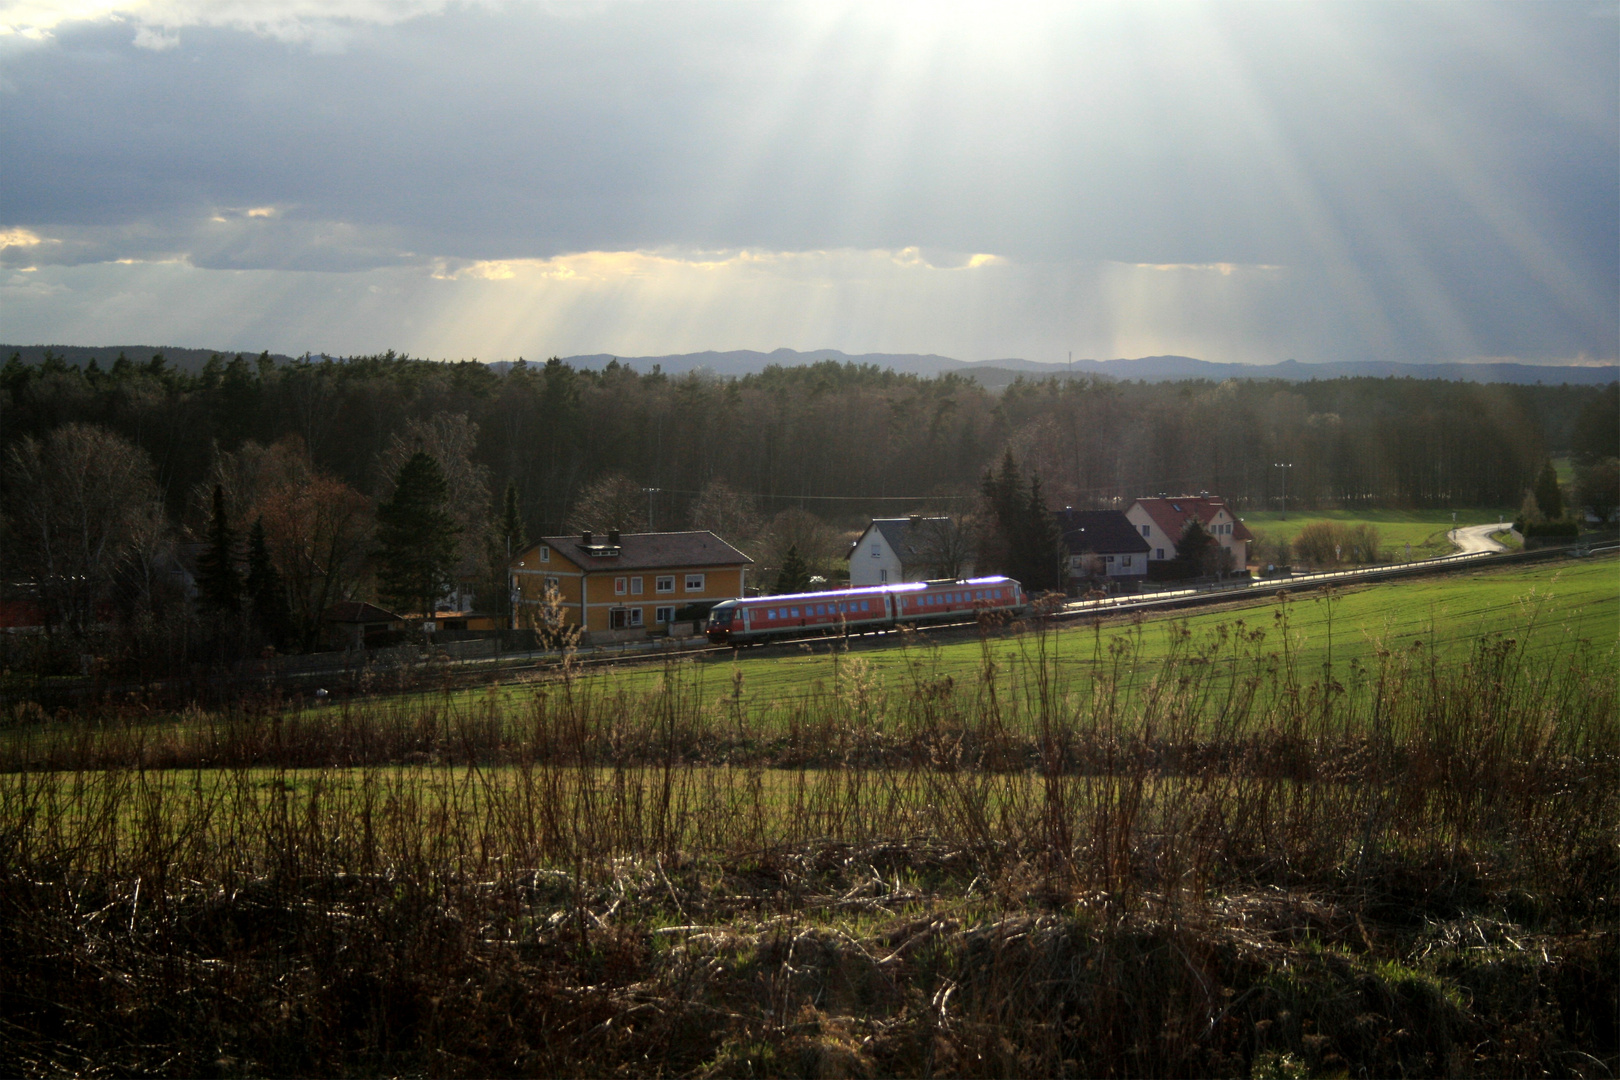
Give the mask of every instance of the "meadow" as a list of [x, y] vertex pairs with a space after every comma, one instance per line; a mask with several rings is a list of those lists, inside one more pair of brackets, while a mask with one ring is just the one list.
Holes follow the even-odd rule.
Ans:
[[[1411, 544], [1411, 559], [1429, 558], [1449, 554], [1455, 550], [1446, 537], [1452, 528], [1491, 523], [1503, 518], [1504, 514], [1471, 508], [1457, 510], [1454, 523], [1452, 510], [1314, 510], [1286, 513], [1275, 511], [1247, 512], [1241, 518], [1251, 530], [1280, 541], [1293, 541], [1304, 528], [1314, 522], [1329, 522], [1341, 525], [1369, 524], [1378, 530], [1381, 548], [1389, 560], [1398, 561], [1406, 560], [1406, 545]], [[1505, 516], [1510, 523], [1514, 514], [1509, 510]]]
[[173, 716], [113, 702], [72, 716], [13, 709], [0, 750], [0, 1066], [10, 1073], [842, 1076], [911, 1075], [1613, 1075], [1620, 975], [1620, 730], [1616, 654], [1620, 566], [1612, 557], [1294, 596], [1189, 617], [1093, 624], [995, 625], [959, 640], [924, 639], [598, 671], [564, 667], [520, 683], [343, 700], [318, 708], [264, 696]]

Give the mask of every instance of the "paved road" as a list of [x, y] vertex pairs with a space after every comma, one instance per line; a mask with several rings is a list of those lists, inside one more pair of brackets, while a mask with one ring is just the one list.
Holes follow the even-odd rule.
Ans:
[[1502, 524], [1491, 525], [1487, 524], [1454, 529], [1448, 534], [1448, 538], [1463, 554], [1480, 553], [1494, 553], [1508, 550], [1506, 546], [1491, 538], [1491, 533], [1505, 531], [1509, 526]]

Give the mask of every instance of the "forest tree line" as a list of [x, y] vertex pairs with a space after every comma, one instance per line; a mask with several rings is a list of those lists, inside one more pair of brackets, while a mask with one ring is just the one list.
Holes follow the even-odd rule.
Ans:
[[1605, 458], [1617, 454], [1615, 387], [1490, 385], [1411, 379], [1141, 383], [1088, 379], [1021, 380], [997, 395], [960, 375], [923, 377], [833, 361], [734, 378], [574, 368], [558, 360], [503, 368], [387, 355], [277, 363], [269, 357], [215, 357], [198, 373], [179, 371], [160, 355], [80, 368], [51, 355], [38, 365], [11, 358], [0, 372], [0, 512], [8, 578], [42, 570], [35, 533], [69, 527], [56, 485], [84, 486], [97, 475], [129, 505], [97, 505], [81, 491], [77, 514], [119, 534], [76, 556], [84, 565], [123, 550], [126, 595], [132, 579], [161, 574], [163, 544], [205, 537], [219, 490], [224, 511], [241, 537], [258, 525], [306, 627], [326, 602], [367, 592], [376, 512], [403, 463], [419, 450], [434, 457], [446, 475], [464, 579], [477, 578], [481, 602], [501, 593], [505, 551], [523, 538], [577, 529], [712, 528], [759, 560], [754, 576], [771, 574], [791, 549], [831, 571], [847, 534], [872, 515], [983, 510], [985, 474], [1010, 451], [1052, 507], [1123, 507], [1140, 495], [1205, 491], [1225, 496], [1238, 510], [1278, 507], [1285, 483], [1288, 507], [1517, 507], [1551, 455]]

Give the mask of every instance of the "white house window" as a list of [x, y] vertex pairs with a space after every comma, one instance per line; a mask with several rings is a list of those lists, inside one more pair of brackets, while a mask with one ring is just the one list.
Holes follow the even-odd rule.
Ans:
[[874, 542], [871, 549], [872, 558], [881, 558], [882, 554], [881, 543]]
[[1141, 526], [1142, 536], [1150, 536], [1150, 526], [1148, 525]]
[[667, 624], [674, 621], [674, 606], [663, 606], [655, 608], [655, 622], [661, 624]]
[[1122, 565], [1125, 567], [1131, 567], [1133, 564], [1133, 556], [1129, 555], [1124, 555], [1122, 558]]
[[705, 575], [701, 574], [686, 574], [684, 584], [685, 591], [692, 592], [700, 592], [704, 590], [705, 584]]
[[627, 577], [615, 577], [614, 589], [616, 595], [625, 595], [627, 592]]
[[1157, 548], [1155, 557], [1162, 560], [1164, 557], [1164, 548]]
[[655, 577], [655, 591], [659, 593], [673, 593], [675, 590], [675, 579], [673, 575], [665, 575]]
[[545, 546], [541, 546], [539, 549], [539, 560], [542, 562], [549, 562], [549, 547]]
[[630, 590], [633, 595], [640, 595], [643, 591], [643, 578], [639, 576], [630, 578]]
[[1112, 555], [1105, 555], [1105, 563], [1111, 564], [1115, 561], [1115, 557]]
[[880, 570], [880, 583], [887, 583], [887, 570], [888, 569], [884, 568]]

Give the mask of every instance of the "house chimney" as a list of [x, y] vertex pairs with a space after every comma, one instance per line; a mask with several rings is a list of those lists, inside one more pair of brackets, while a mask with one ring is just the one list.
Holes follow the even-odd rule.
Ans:
[[615, 529], [608, 532], [608, 542], [610, 546], [620, 546], [620, 534], [619, 530]]
[[593, 538], [593, 533], [589, 531], [583, 531], [581, 534], [581, 545], [587, 547], [591, 546]]

